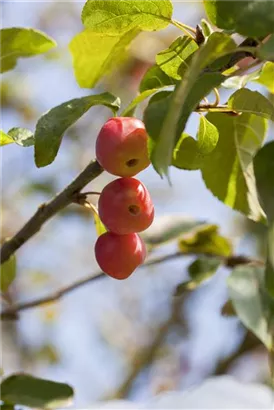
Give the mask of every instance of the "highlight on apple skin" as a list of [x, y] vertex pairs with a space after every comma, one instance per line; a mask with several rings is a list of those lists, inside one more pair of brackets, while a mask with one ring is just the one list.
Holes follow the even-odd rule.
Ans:
[[148, 141], [148, 136], [144, 124], [141, 120], [133, 117], [112, 117], [104, 124], [99, 133], [96, 142], [96, 159], [105, 170], [111, 174], [123, 177], [130, 177], [135, 175], [149, 166], [150, 164], [147, 145]]
[[134, 233], [126, 235], [120, 235], [110, 232], [106, 232], [97, 239], [95, 246], [95, 256], [98, 264], [103, 272], [116, 279], [121, 280], [128, 278], [134, 271], [137, 267], [143, 263], [146, 257], [146, 248], [145, 244], [138, 234]]

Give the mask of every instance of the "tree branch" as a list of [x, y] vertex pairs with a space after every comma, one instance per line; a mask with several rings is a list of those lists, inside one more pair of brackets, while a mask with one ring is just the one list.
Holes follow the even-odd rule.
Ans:
[[1, 250], [1, 264], [8, 260], [12, 254], [16, 251], [29, 239], [39, 231], [43, 224], [61, 210], [73, 202], [75, 195], [81, 191], [88, 183], [96, 178], [104, 171], [97, 161], [92, 161], [62, 192], [57, 195], [49, 202], [41, 205], [36, 212], [24, 226], [10, 239], [3, 243]]
[[[38, 298], [28, 302], [24, 302], [13, 305], [4, 310], [1, 314], [1, 319], [17, 319], [20, 311], [26, 310], [35, 307], [41, 306], [48, 303], [56, 301], [60, 299], [64, 296], [84, 285], [95, 281], [99, 279], [108, 277], [103, 272], [99, 272], [92, 275], [88, 275], [88, 276], [60, 289], [53, 293], [41, 298]], [[232, 256], [223, 258], [223, 263], [226, 267], [233, 268], [239, 265], [246, 264], [252, 264], [263, 265], [264, 263], [259, 260], [254, 260], [242, 255], [236, 255]], [[139, 269], [173, 260], [185, 256], [198, 256], [200, 255], [187, 254], [180, 252], [170, 254], [159, 257], [153, 258], [149, 260], [139, 267]], [[215, 255], [207, 255], [213, 257]]]

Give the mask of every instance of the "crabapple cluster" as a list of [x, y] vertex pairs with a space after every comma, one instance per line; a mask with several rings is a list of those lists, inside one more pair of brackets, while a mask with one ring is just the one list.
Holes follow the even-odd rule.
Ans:
[[100, 130], [96, 143], [96, 157], [101, 166], [109, 173], [121, 177], [107, 184], [100, 194], [98, 205], [99, 216], [107, 231], [98, 238], [95, 247], [95, 253], [96, 259], [101, 269], [110, 276], [117, 279], [125, 279], [130, 276], [137, 267], [144, 262], [146, 255], [146, 247], [138, 233], [148, 228], [154, 220], [154, 207], [148, 190], [140, 181], [132, 177], [150, 165], [147, 147], [148, 137], [143, 122], [133, 117], [115, 117], [109, 119]]

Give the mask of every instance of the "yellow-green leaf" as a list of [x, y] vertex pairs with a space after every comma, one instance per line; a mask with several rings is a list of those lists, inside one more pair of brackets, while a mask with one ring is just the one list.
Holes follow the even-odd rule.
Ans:
[[6, 292], [11, 283], [12, 283], [16, 276], [16, 260], [14, 255], [12, 255], [6, 262], [2, 264], [1, 269], [0, 281], [1, 287], [1, 292]]
[[69, 48], [72, 55], [74, 72], [77, 81], [80, 87], [85, 88], [92, 88], [103, 76], [107, 74], [119, 63], [123, 60], [128, 45], [139, 32], [138, 30], [134, 29], [124, 34], [118, 34], [115, 36], [110, 36], [106, 34], [96, 33], [91, 29], [86, 29], [74, 37], [69, 44]]
[[218, 256], [228, 256], [232, 254], [232, 245], [230, 240], [220, 235], [218, 230], [218, 226], [214, 225], [205, 225], [198, 227], [188, 234], [182, 236], [178, 244], [179, 248], [182, 253], [191, 254], [195, 253], [196, 254], [208, 254]]
[[252, 161], [257, 151], [263, 143], [267, 129], [267, 120], [254, 114], [244, 113], [235, 117], [220, 113], [209, 113], [207, 116], [208, 120], [216, 126], [219, 132], [219, 139], [216, 147], [211, 154], [205, 157], [202, 167], [202, 176], [207, 187], [216, 197], [227, 205], [245, 214], [250, 218], [256, 221], [263, 220], [265, 216], [258, 200]]
[[82, 12], [82, 21], [85, 27], [92, 29], [94, 32], [105, 33], [111, 35], [120, 35], [133, 29], [137, 28], [144, 31], [153, 31], [163, 29], [170, 23], [172, 15], [173, 9], [171, 1], [167, 0], [143, 0], [133, 1], [113, 0], [109, 1], [93, 0], [88, 0], [85, 5]]
[[255, 81], [263, 85], [272, 93], [274, 93], [274, 63], [272, 62], [266, 62], [263, 67], [259, 75], [254, 81]]
[[4, 132], [5, 131], [0, 130], [0, 146], [6, 145], [9, 144], [14, 143], [14, 141], [9, 135]]
[[5, 28], [0, 31], [1, 41], [1, 73], [5, 72], [12, 69], [16, 66], [17, 59], [21, 57], [31, 57], [38, 54], [44, 53], [48, 51], [57, 45], [55, 41], [50, 37], [41, 31], [39, 30], [28, 28], [17, 28]]
[[209, 122], [207, 118], [201, 115], [200, 119], [200, 123], [198, 131], [196, 140], [190, 136], [184, 133], [183, 134], [177, 144], [173, 152], [173, 159], [172, 164], [178, 168], [193, 170], [201, 168], [205, 157], [211, 153], [217, 145], [219, 136], [218, 130], [213, 124]]

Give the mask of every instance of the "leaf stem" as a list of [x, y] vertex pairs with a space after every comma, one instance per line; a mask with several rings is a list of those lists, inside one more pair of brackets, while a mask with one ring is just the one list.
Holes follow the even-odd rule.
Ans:
[[[173, 20], [172, 18], [171, 22], [174, 26], [178, 28], [182, 31], [188, 36], [191, 38], [196, 42], [196, 38], [192, 35], [195, 34], [196, 36], [196, 30], [193, 28], [176, 20]], [[192, 33], [194, 34], [191, 34]]]
[[217, 88], [214, 88], [213, 91], [215, 95], [215, 101], [212, 105], [213, 107], [217, 107], [219, 105], [220, 101], [220, 96]]
[[195, 112], [221, 112], [236, 116], [240, 115], [241, 113], [238, 112], [233, 110], [229, 107], [227, 105], [223, 105], [215, 106], [211, 104], [205, 105], [207, 104], [200, 104], [195, 110]]

